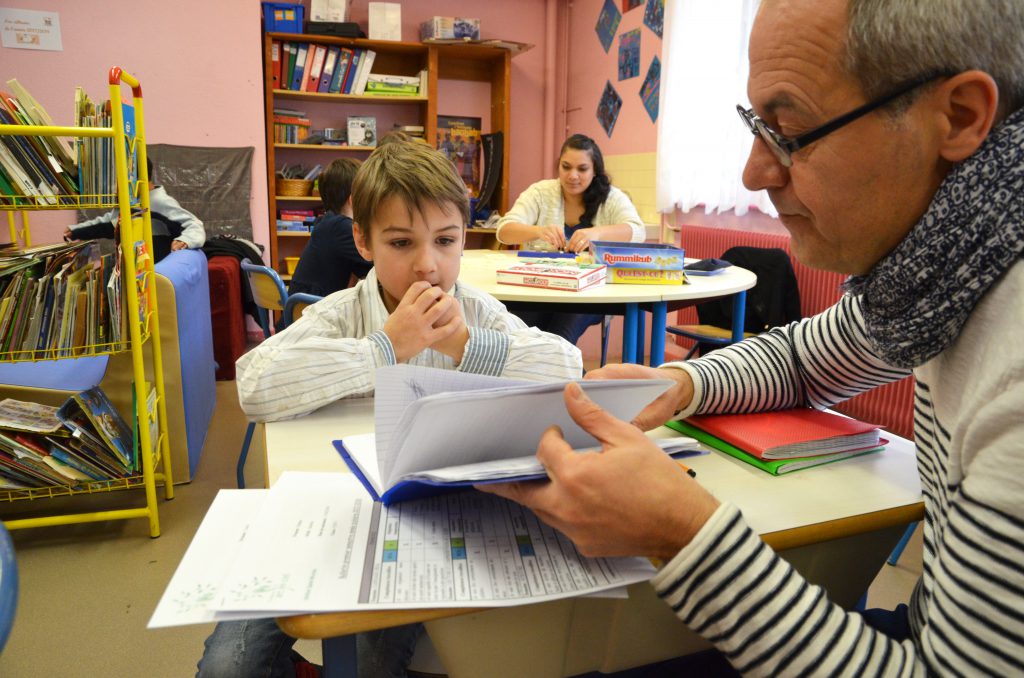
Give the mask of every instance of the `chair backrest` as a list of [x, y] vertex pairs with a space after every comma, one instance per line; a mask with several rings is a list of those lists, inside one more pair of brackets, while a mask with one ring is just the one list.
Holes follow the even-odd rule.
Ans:
[[[787, 253], [783, 249], [742, 246], [728, 248], [720, 258], [752, 271], [757, 277], [757, 284], [747, 292], [746, 312], [744, 320], [744, 332], [763, 333], [768, 328], [787, 324], [801, 318], [800, 293], [792, 264]], [[732, 301], [728, 296], [696, 305], [701, 324], [728, 327], [732, 326]]]
[[14, 620], [17, 604], [19, 589], [19, 583], [18, 570], [13, 545], [9, 533], [2, 523], [0, 523], [0, 653], [2, 653], [9, 636]]
[[283, 312], [288, 296], [282, 280], [274, 270], [265, 266], [253, 264], [244, 258], [241, 262], [241, 267], [245, 273], [255, 303], [259, 311], [261, 325], [265, 337], [271, 337], [270, 321], [268, 310]]
[[301, 316], [307, 307], [322, 299], [323, 297], [307, 293], [296, 293], [289, 296], [284, 307], [283, 317], [284, 325], [289, 325]]

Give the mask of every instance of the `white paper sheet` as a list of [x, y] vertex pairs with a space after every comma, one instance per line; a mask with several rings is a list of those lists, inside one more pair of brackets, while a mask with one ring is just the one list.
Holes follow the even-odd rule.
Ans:
[[655, 570], [646, 559], [637, 558], [593, 559], [583, 558], [565, 537], [540, 523], [530, 512], [513, 503], [474, 490], [401, 503], [389, 508], [372, 502], [355, 478], [347, 474], [285, 473], [269, 493], [257, 524], [253, 526], [220, 588], [216, 609], [220, 612], [258, 612], [262, 615], [307, 612], [517, 605], [593, 593], [647, 580]]

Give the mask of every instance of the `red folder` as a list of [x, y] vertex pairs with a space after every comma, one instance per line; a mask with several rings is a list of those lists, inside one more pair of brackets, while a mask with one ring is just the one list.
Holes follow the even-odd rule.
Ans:
[[280, 82], [281, 80], [281, 71], [282, 43], [276, 40], [272, 42], [272, 47], [271, 51], [272, 55], [272, 88], [277, 89], [281, 88]]
[[687, 422], [763, 460], [799, 458], [876, 447], [879, 443], [879, 426], [828, 412], [807, 408], [794, 408], [783, 410], [745, 414], [698, 415], [687, 418]]

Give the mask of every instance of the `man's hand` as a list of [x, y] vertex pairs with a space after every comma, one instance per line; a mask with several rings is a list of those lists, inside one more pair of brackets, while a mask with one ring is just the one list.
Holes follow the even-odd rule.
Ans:
[[565, 245], [564, 227], [555, 225], [537, 225], [538, 235], [537, 237], [544, 240], [556, 249], [563, 249]]
[[429, 347], [446, 339], [460, 328], [460, 324], [450, 322], [440, 327], [434, 327], [438, 320], [450, 312], [451, 305], [457, 305], [455, 299], [445, 294], [443, 290], [424, 281], [419, 281], [412, 284], [385, 323], [383, 329], [390, 339], [398, 362], [405, 362]]
[[454, 328], [450, 335], [434, 343], [430, 347], [439, 352], [452, 357], [456, 365], [461, 363], [466, 345], [469, 339], [469, 334], [460, 305], [454, 297], [446, 295], [445, 297], [454, 303], [448, 304], [446, 312], [434, 323], [434, 327], [440, 329], [450, 326]]
[[583, 228], [575, 231], [565, 246], [566, 251], [578, 253], [589, 250], [595, 232], [595, 228]]
[[718, 502], [641, 431], [609, 414], [588, 398], [577, 384], [571, 382], [564, 391], [565, 406], [573, 419], [601, 443], [600, 453], [576, 453], [566, 443], [557, 427], [549, 428], [541, 439], [537, 452], [538, 459], [547, 470], [549, 481], [478, 485], [477, 489], [505, 497], [532, 509], [540, 519], [565, 534], [586, 556], [644, 556], [670, 559], [688, 543], [717, 508]]
[[668, 421], [679, 411], [687, 407], [692, 399], [694, 390], [691, 376], [683, 369], [667, 367], [655, 368], [633, 364], [609, 364], [604, 367], [587, 372], [585, 379], [672, 379], [677, 383], [644, 408], [632, 421], [633, 425], [645, 431], [656, 428]]
[[71, 228], [67, 226], [63, 233], [63, 237], [64, 241], [69, 242], [73, 240], [74, 238], [73, 232]]
[[177, 239], [172, 241], [171, 246], [171, 251], [177, 251], [188, 248], [188, 245], [183, 241]]

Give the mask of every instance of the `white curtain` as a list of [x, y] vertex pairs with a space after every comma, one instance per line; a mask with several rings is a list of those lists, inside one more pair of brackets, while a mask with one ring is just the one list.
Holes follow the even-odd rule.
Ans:
[[704, 203], [706, 213], [735, 209], [736, 215], [744, 215], [751, 205], [772, 216], [778, 216], [765, 191], [751, 192], [742, 185], [742, 171], [754, 139], [737, 115], [735, 107], [738, 102], [747, 107], [746, 85], [748, 74], [748, 38], [759, 0], [666, 0], [663, 35], [657, 164], [657, 209], [664, 214], [678, 208], [685, 211]]

